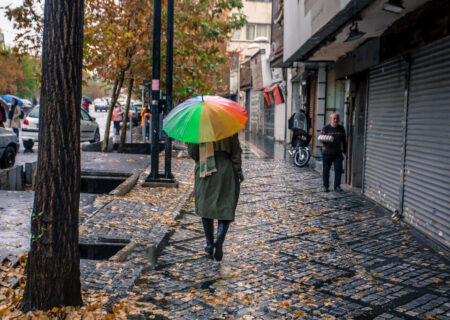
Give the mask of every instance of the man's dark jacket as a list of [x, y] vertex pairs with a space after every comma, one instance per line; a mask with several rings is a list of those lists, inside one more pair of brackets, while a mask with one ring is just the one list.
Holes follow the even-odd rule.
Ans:
[[341, 152], [345, 154], [347, 150], [347, 146], [345, 130], [342, 125], [338, 125], [334, 128], [329, 124], [322, 128], [321, 134], [326, 135], [330, 135], [334, 137], [333, 142], [323, 142], [322, 152], [326, 154], [337, 154]]

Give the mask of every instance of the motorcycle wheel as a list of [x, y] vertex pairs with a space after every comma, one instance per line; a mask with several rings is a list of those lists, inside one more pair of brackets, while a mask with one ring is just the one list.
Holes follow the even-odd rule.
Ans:
[[300, 148], [296, 150], [293, 159], [294, 157], [294, 164], [299, 167], [304, 167], [309, 162], [310, 158], [311, 155], [309, 150], [305, 148]]

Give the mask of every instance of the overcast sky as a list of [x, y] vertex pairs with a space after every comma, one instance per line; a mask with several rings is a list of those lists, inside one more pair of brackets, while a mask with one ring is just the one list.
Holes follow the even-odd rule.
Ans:
[[[13, 29], [13, 24], [9, 21], [5, 15], [5, 10], [0, 8], [0, 28], [2, 31], [5, 37], [5, 43], [10, 46], [13, 44], [15, 36], [17, 32]], [[22, 4], [22, 0], [0, 0], [0, 7], [3, 7], [11, 4], [13, 8], [18, 6]]]

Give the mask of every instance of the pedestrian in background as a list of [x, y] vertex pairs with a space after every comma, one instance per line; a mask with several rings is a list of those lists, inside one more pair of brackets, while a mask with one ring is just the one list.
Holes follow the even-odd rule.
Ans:
[[7, 120], [7, 118], [6, 113], [4, 108], [0, 105], [0, 127], [5, 128], [4, 122], [8, 121]]
[[89, 103], [85, 100], [83, 103], [83, 107], [85, 111], [89, 113]]
[[114, 123], [115, 130], [115, 134], [116, 136], [119, 135], [120, 128], [120, 124], [123, 119], [123, 116], [124, 112], [120, 104], [116, 104], [113, 111]]
[[[221, 261], [223, 256], [223, 245], [230, 223], [234, 221], [236, 208], [240, 191], [240, 184], [244, 179], [241, 166], [242, 162], [241, 157], [242, 152], [237, 133], [231, 137], [215, 142], [195, 144], [188, 143], [188, 153], [195, 161], [195, 178], [194, 189], [196, 213], [201, 216], [206, 239], [206, 246], [205, 251], [210, 259], [214, 257], [217, 261]], [[216, 241], [214, 242], [214, 219], [218, 219], [218, 224]]]
[[149, 135], [150, 129], [149, 131], [150, 121], [151, 115], [149, 106], [148, 105], [144, 107], [143, 107], [141, 111], [141, 117], [142, 137], [142, 141], [144, 142], [147, 140], [149, 140]]
[[331, 165], [334, 165], [335, 178], [334, 179], [334, 190], [338, 192], [343, 192], [342, 188], [340, 187], [342, 170], [343, 168], [343, 154], [346, 154], [347, 147], [345, 130], [343, 126], [339, 124], [339, 116], [337, 113], [333, 113], [330, 117], [330, 123], [323, 128], [318, 138], [319, 141], [323, 143], [322, 151], [323, 173], [323, 192], [329, 192], [329, 177]]
[[19, 105], [17, 100], [13, 98], [11, 102], [11, 106], [8, 117], [9, 117], [10, 121], [9, 127], [12, 128], [17, 137], [19, 136], [19, 128], [21, 128], [21, 121], [20, 117], [22, 112]]

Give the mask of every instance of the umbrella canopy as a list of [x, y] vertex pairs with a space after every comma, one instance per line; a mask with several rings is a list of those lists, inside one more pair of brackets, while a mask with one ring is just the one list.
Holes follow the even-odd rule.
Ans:
[[18, 103], [19, 106], [22, 106], [23, 105], [23, 101], [19, 98], [13, 95], [1, 95], [0, 98], [1, 98], [8, 103], [11, 103], [12, 101], [12, 99], [16, 99]]
[[82, 98], [83, 102], [84, 101], [88, 103], [88, 104], [92, 104], [91, 98], [90, 100], [88, 97], [84, 96]]
[[248, 119], [247, 111], [242, 106], [231, 100], [217, 96], [199, 96], [190, 99], [177, 106], [165, 117], [163, 130], [171, 137], [180, 141], [194, 143], [200, 143], [218, 141], [231, 136], [241, 130], [245, 125]]

